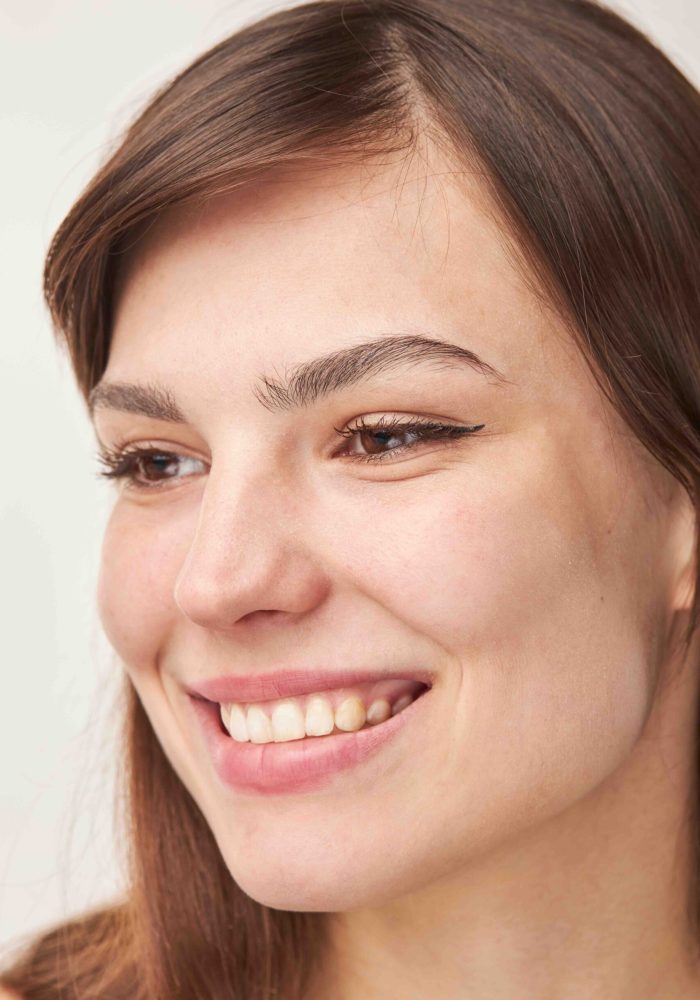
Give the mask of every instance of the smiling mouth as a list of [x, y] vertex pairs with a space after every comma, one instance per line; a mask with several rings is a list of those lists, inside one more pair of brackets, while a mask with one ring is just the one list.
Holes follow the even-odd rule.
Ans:
[[269, 743], [280, 743], [329, 737], [376, 727], [400, 713], [429, 690], [429, 686], [421, 681], [406, 679], [378, 682], [288, 698], [250, 703], [218, 703], [222, 730], [236, 742]]
[[[189, 702], [207, 748], [210, 760], [218, 780], [225, 789], [256, 796], [297, 794], [332, 789], [336, 781], [344, 781], [355, 768], [362, 767], [367, 775], [382, 775], [382, 766], [379, 762], [382, 748], [387, 747], [409, 728], [422, 725], [419, 720], [431, 718], [420, 708], [433, 685], [419, 682], [391, 680], [379, 683], [394, 685], [395, 696], [389, 701], [391, 712], [383, 721], [369, 721], [367, 716], [377, 698], [367, 703], [367, 713], [353, 716], [358, 706], [343, 707], [339, 721], [350, 728], [338, 727], [336, 710], [355, 695], [353, 690], [322, 692], [300, 698], [255, 703], [234, 706], [240, 710], [246, 721], [246, 740], [238, 740], [223, 724], [221, 703], [190, 693]], [[319, 736], [302, 734], [300, 729], [293, 731], [284, 739], [268, 738], [272, 730], [274, 709], [282, 716], [281, 725], [286, 726], [284, 702], [302, 702], [314, 717], [313, 699], [325, 694], [334, 699], [333, 727], [318, 725]], [[262, 709], [270, 729], [263, 732], [264, 740], [258, 735], [247, 730], [248, 715], [251, 708]], [[231, 721], [231, 709], [223, 708], [224, 718], [228, 710], [230, 728], [235, 728], [236, 723]], [[375, 720], [386, 715], [385, 709], [370, 714]], [[306, 725], [306, 710], [302, 717]]]

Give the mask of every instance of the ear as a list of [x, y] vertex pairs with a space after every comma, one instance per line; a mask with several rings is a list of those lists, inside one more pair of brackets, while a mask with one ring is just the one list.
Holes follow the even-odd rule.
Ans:
[[697, 581], [697, 545], [698, 513], [690, 496], [680, 485], [673, 503], [672, 514], [672, 523], [674, 554], [674, 575], [671, 607], [673, 611], [690, 610], [693, 603]]

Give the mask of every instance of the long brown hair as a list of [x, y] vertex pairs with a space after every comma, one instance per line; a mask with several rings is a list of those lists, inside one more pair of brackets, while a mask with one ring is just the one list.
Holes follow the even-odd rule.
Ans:
[[[268, 14], [209, 50], [156, 94], [68, 214], [50, 244], [45, 267], [45, 294], [59, 342], [68, 349], [79, 388], [85, 400], [107, 365], [117, 271], [140, 229], [172, 205], [234, 189], [271, 171], [381, 152], [412, 151], [420, 135], [427, 134], [465, 168], [479, 172], [517, 264], [531, 287], [561, 314], [605, 395], [649, 452], [685, 487], [697, 509], [700, 467], [700, 94], [643, 33], [592, 0], [320, 0]], [[286, 912], [266, 908], [245, 895], [229, 875], [206, 821], [168, 762], [130, 682], [124, 678], [126, 827], [130, 849], [130, 887], [125, 900], [52, 929], [31, 942], [3, 978], [29, 1000], [75, 997], [182, 1000], [223, 998], [301, 1000], [327, 949], [326, 914]], [[696, 591], [685, 639], [689, 643], [700, 617], [700, 587]]]

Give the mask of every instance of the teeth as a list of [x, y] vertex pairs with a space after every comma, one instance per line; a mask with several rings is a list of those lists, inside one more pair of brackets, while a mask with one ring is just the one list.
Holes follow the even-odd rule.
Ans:
[[230, 710], [229, 722], [228, 729], [234, 740], [244, 742], [249, 741], [248, 727], [245, 713], [239, 704], [232, 704]]
[[335, 722], [337, 727], [342, 730], [348, 732], [358, 731], [364, 725], [366, 718], [366, 710], [361, 700], [356, 697], [351, 697], [344, 700], [337, 709], [335, 715]]
[[284, 742], [303, 738], [306, 734], [304, 716], [298, 703], [292, 700], [277, 704], [272, 713], [272, 729], [273, 737], [276, 742]]
[[273, 738], [271, 722], [264, 710], [257, 705], [253, 705], [248, 708], [246, 719], [249, 737], [251, 742], [258, 743], [272, 742]]
[[309, 737], [330, 735], [334, 732], [356, 732], [366, 726], [375, 726], [398, 714], [415, 700], [416, 694], [405, 693], [392, 704], [386, 697], [374, 698], [367, 710], [360, 696], [352, 695], [343, 699], [334, 710], [329, 697], [319, 694], [308, 696], [304, 713], [300, 699], [292, 698], [275, 702], [270, 716], [260, 704], [242, 705], [235, 703], [221, 704], [220, 713], [224, 726], [234, 740], [241, 742], [265, 743], [293, 741]]
[[309, 736], [322, 736], [332, 733], [334, 726], [334, 715], [332, 707], [328, 699], [320, 696], [314, 696], [307, 705], [305, 720], [305, 733]]
[[236, 704], [222, 704], [220, 709], [221, 717], [225, 727], [233, 738], [237, 741], [244, 742], [249, 741], [248, 729], [245, 714], [240, 706]]
[[396, 715], [410, 704], [414, 700], [412, 696], [407, 694], [399, 698], [393, 706], [391, 712], [392, 716]]
[[383, 698], [373, 701], [367, 712], [367, 722], [373, 725], [386, 721], [392, 715], [391, 707], [387, 699]]

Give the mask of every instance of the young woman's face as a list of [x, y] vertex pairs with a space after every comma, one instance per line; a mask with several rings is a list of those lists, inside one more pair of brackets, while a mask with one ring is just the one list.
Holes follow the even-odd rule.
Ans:
[[[177, 402], [183, 421], [100, 404], [94, 425], [105, 448], [149, 446], [172, 457], [135, 466], [135, 481], [119, 480], [103, 549], [98, 599], [104, 629], [133, 682], [169, 760], [207, 818], [232, 876], [250, 896], [270, 906], [295, 910], [341, 910], [367, 906], [415, 891], [582, 802], [633, 753], [649, 714], [678, 587], [682, 531], [668, 484], [600, 394], [561, 323], [520, 279], [473, 181], [454, 177], [433, 149], [429, 164], [400, 159], [277, 178], [207, 205], [167, 213], [131, 255], [119, 299], [105, 381], [162, 387]], [[190, 690], [210, 678], [256, 676], [286, 669], [430, 674], [433, 688], [408, 709], [404, 725], [370, 757], [310, 788], [264, 792], [227, 783], [216, 770]], [[301, 364], [377, 339], [429, 337], [476, 353], [493, 372], [453, 359], [404, 358], [379, 371], [366, 362], [334, 393], [322, 377], [302, 385], [312, 390], [303, 408], [295, 395], [279, 406], [261, 402], [262, 378], [281, 383]], [[413, 434], [340, 436], [338, 430], [393, 417], [484, 428], [458, 437], [418, 441]]]

